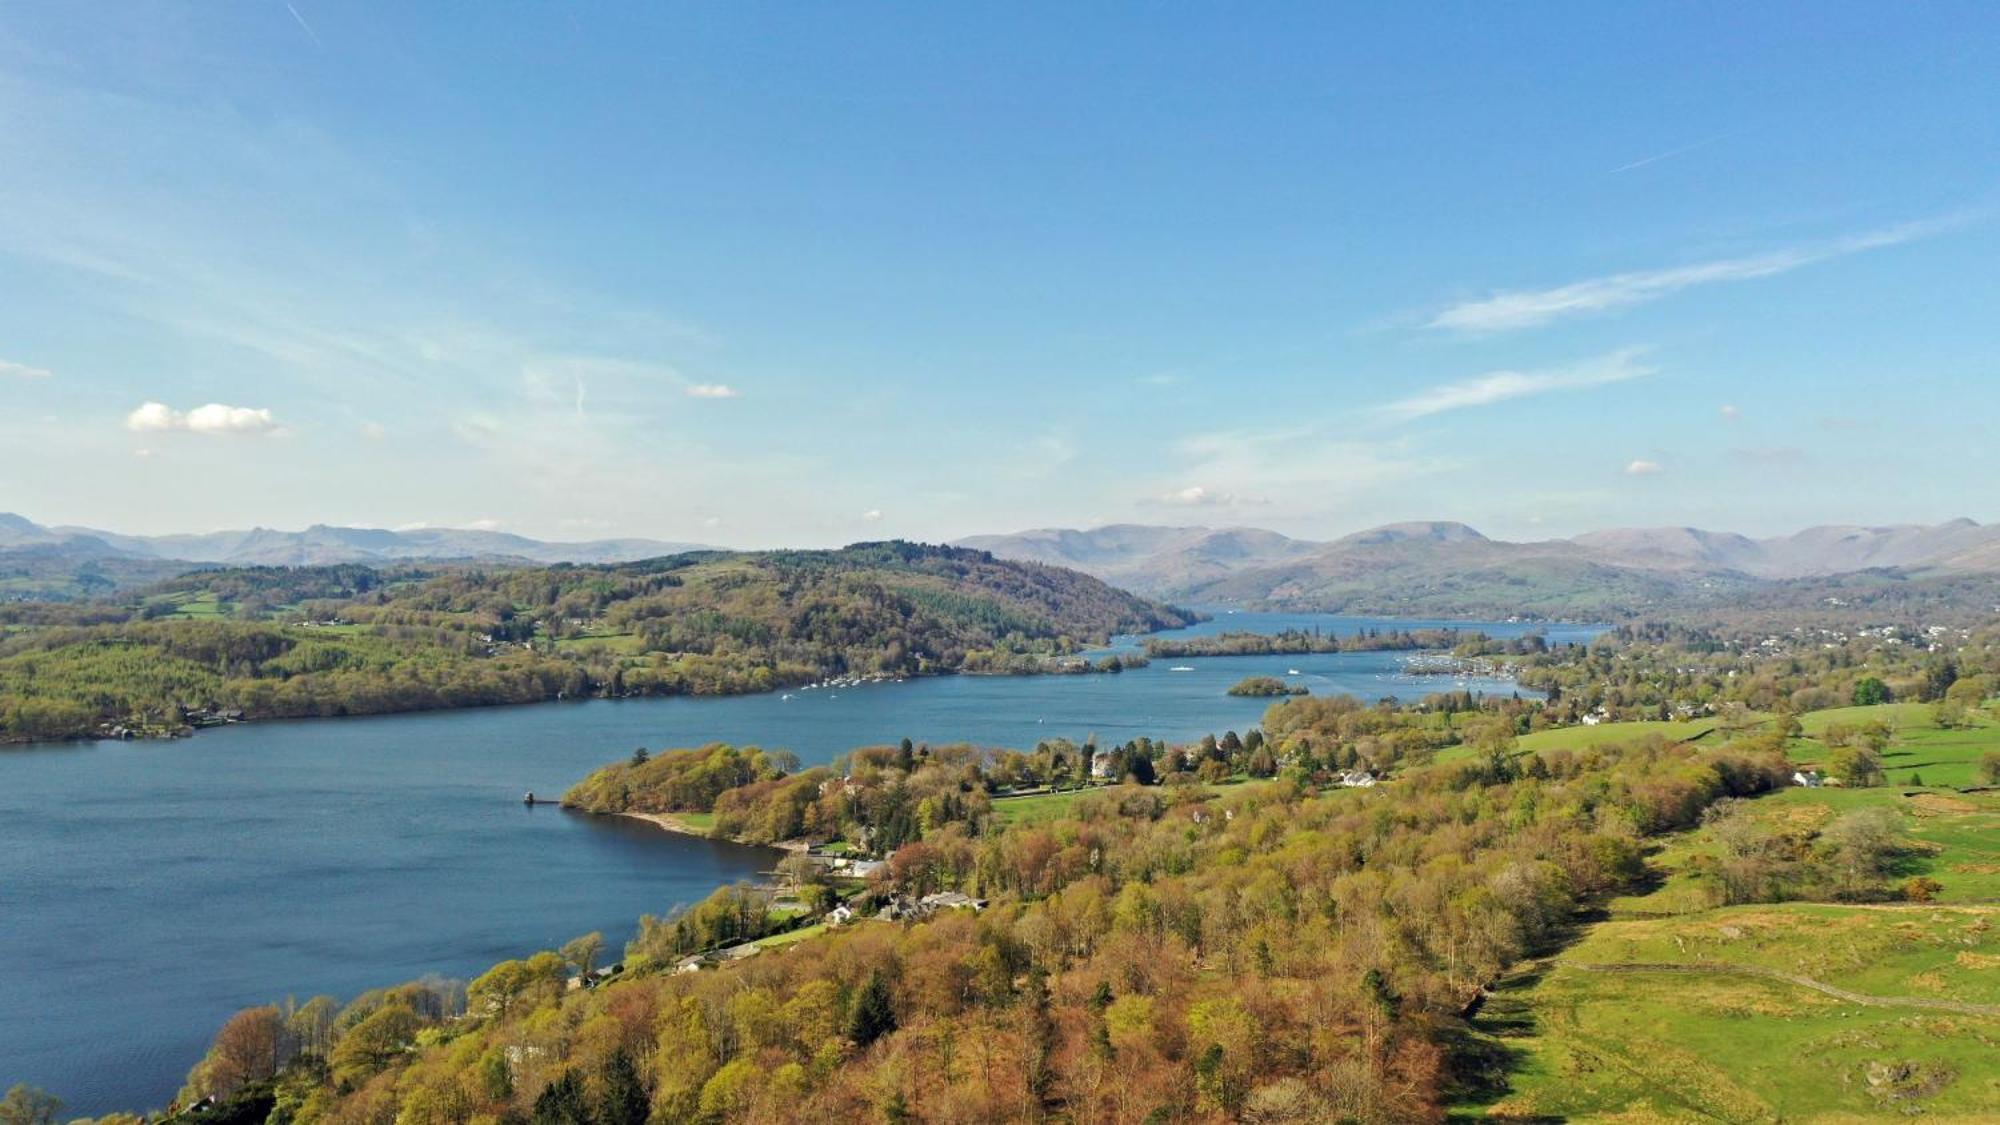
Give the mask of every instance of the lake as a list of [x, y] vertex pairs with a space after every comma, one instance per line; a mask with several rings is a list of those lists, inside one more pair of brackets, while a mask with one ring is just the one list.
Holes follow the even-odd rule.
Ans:
[[[642, 913], [661, 913], [772, 866], [772, 852], [672, 835], [641, 823], [521, 806], [523, 790], [555, 797], [588, 771], [632, 751], [727, 741], [794, 750], [807, 765], [903, 737], [1025, 748], [1049, 736], [1117, 742], [1141, 735], [1179, 740], [1253, 726], [1269, 701], [1224, 695], [1244, 675], [1298, 672], [1315, 693], [1416, 697], [1457, 682], [1402, 675], [1403, 653], [1164, 660], [1120, 675], [938, 678], [766, 696], [581, 702], [366, 718], [239, 724], [168, 742], [60, 744], [0, 750], [0, 1088], [24, 1080], [65, 1098], [68, 1116], [163, 1107], [224, 1018], [241, 1007], [327, 992], [340, 998], [433, 973], [460, 978], [595, 929], [620, 946]], [[1317, 626], [1328, 631], [1448, 624], [1285, 614], [1221, 614], [1175, 635]], [[1551, 640], [1587, 639], [1596, 628], [1555, 625]], [[1502, 637], [1530, 632], [1526, 624], [1468, 625]], [[1512, 692], [1511, 683], [1472, 680], [1472, 691]]]

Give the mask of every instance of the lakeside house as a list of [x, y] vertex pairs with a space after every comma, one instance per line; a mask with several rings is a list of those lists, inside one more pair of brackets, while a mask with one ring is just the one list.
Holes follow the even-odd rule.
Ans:
[[942, 910], [965, 909], [976, 912], [985, 908], [988, 902], [955, 891], [935, 892], [917, 899], [901, 894], [892, 897], [876, 915], [879, 921], [915, 921], [927, 919]]

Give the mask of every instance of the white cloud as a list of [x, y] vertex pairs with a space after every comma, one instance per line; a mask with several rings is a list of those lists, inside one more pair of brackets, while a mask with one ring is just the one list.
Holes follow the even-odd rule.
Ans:
[[883, 518], [883, 512], [879, 509], [871, 509], [862, 513], [861, 517], [864, 521], [871, 522], [880, 522]]
[[1626, 476], [1643, 476], [1656, 475], [1664, 472], [1664, 467], [1656, 461], [1641, 459], [1637, 459], [1630, 462], [1623, 471]]
[[1560, 391], [1582, 389], [1640, 378], [1653, 374], [1656, 369], [1636, 363], [1637, 349], [1627, 349], [1564, 368], [1525, 372], [1506, 370], [1492, 372], [1455, 383], [1444, 384], [1376, 408], [1376, 413], [1398, 420], [1406, 421], [1448, 411], [1487, 405], [1512, 399]]
[[726, 399], [738, 397], [738, 392], [731, 386], [724, 384], [690, 384], [683, 388], [685, 394], [690, 397], [706, 399]]
[[29, 365], [0, 359], [0, 378], [42, 379], [52, 377], [50, 370]]
[[126, 427], [135, 432], [181, 431], [205, 435], [273, 434], [281, 431], [270, 409], [241, 407], [210, 403], [184, 413], [159, 402], [149, 401], [129, 413], [126, 419]]
[[1470, 332], [1497, 332], [1540, 325], [1566, 316], [1594, 313], [1660, 299], [1688, 288], [1708, 284], [1751, 280], [1778, 275], [1809, 265], [1873, 249], [1897, 245], [1934, 234], [1958, 222], [1953, 219], [1905, 224], [1817, 245], [1794, 247], [1766, 253], [1661, 269], [1625, 272], [1545, 289], [1498, 291], [1487, 297], [1453, 305], [1434, 315], [1427, 327]]
[[184, 425], [184, 416], [161, 403], [147, 402], [128, 414], [125, 427], [135, 432], [149, 432], [170, 430], [180, 428]]
[[1234, 496], [1228, 493], [1217, 492], [1201, 485], [1192, 485], [1177, 490], [1171, 491], [1159, 497], [1159, 502], [1172, 505], [1195, 507], [1204, 507], [1224, 505], [1234, 502]]
[[386, 435], [386, 428], [380, 423], [373, 421], [364, 421], [360, 427], [360, 433], [366, 439], [372, 441], [381, 441]]
[[1720, 407], [1718, 412], [1721, 419], [1725, 422], [1734, 422], [1740, 419], [1741, 413], [1738, 407], [1730, 404], [1725, 404]]
[[465, 529], [481, 531], [497, 531], [503, 526], [500, 520], [489, 518], [474, 519], [465, 525]]
[[209, 434], [260, 433], [270, 432], [276, 428], [276, 421], [269, 409], [240, 407], [212, 403], [190, 410], [186, 416], [186, 426], [191, 432]]

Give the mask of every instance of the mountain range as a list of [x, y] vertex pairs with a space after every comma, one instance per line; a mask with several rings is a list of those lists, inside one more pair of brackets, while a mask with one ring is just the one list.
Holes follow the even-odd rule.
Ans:
[[136, 536], [76, 526], [43, 526], [16, 514], [0, 512], [0, 553], [31, 549], [56, 550], [71, 556], [234, 565], [315, 565], [419, 559], [515, 559], [536, 562], [614, 563], [704, 549], [703, 545], [628, 538], [567, 542], [548, 542], [494, 530], [429, 528], [395, 530], [314, 525], [302, 531], [281, 531], [264, 528], [155, 536]]
[[1347, 612], [1528, 615], [1631, 614], [1700, 599], [1722, 599], [1775, 583], [1883, 571], [1915, 576], [2000, 573], [2000, 526], [1960, 519], [1937, 525], [1825, 526], [1763, 539], [1686, 527], [1613, 529], [1542, 541], [1513, 542], [1491, 539], [1465, 524], [1445, 521], [1397, 523], [1323, 542], [1295, 539], [1262, 529], [1114, 525], [1090, 530], [1039, 529], [1008, 535], [981, 535], [957, 541], [995, 554], [1076, 568], [1140, 593], [1184, 601]]

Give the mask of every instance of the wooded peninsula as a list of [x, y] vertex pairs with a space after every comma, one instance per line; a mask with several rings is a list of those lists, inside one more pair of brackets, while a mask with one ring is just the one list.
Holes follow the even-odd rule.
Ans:
[[750, 693], [833, 680], [982, 672], [1016, 674], [1118, 671], [1122, 660], [1087, 662], [1073, 654], [1118, 634], [1184, 626], [1197, 615], [1120, 591], [1079, 573], [962, 549], [886, 541], [826, 551], [698, 552], [624, 565], [523, 567], [340, 566], [198, 570], [114, 601], [0, 604], [0, 740], [162, 735], [230, 720], [354, 715], [578, 698]]

